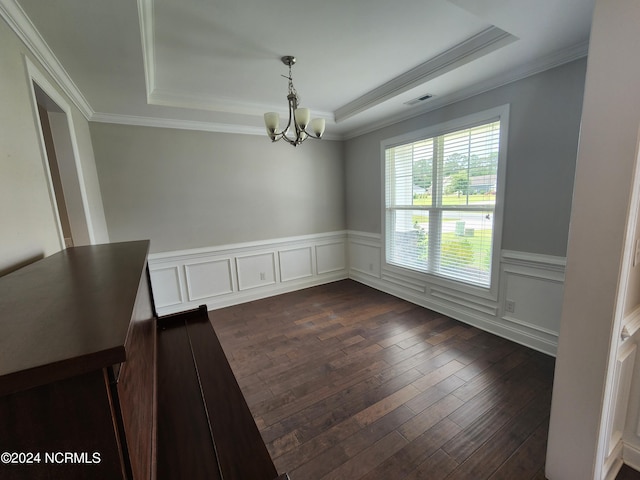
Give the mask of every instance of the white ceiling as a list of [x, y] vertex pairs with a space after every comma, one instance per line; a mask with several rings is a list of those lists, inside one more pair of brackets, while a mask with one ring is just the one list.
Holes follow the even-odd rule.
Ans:
[[[298, 57], [292, 76], [303, 105], [312, 109], [312, 116], [326, 117], [328, 137], [347, 138], [399, 119], [406, 118], [586, 55], [594, 0], [323, 0], [137, 0], [55, 0], [0, 0], [0, 14], [29, 33], [29, 19], [57, 60], [88, 105], [91, 120], [254, 133], [263, 132], [262, 114], [266, 111], [286, 112], [287, 81], [281, 77], [288, 70], [279, 60], [284, 54]], [[404, 103], [428, 93], [434, 97], [411, 107]]]

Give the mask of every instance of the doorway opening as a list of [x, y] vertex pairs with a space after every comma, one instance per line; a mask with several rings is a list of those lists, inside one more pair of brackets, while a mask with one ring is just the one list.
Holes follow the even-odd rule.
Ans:
[[74, 115], [71, 103], [58, 89], [64, 86], [54, 87], [50, 80], [25, 56], [26, 67], [31, 80], [32, 108], [37, 128], [41, 131], [40, 144], [44, 171], [49, 191], [52, 213], [57, 224], [60, 248], [63, 249], [71, 245], [89, 245], [97, 243], [95, 235], [86, 183], [83, 172], [79, 146], [74, 125]]
[[48, 164], [54, 199], [65, 249], [74, 245], [74, 240], [61, 172], [59, 157], [61, 161], [69, 152], [65, 150], [67, 143], [70, 147], [70, 137], [67, 125], [66, 113], [37, 85], [34, 81], [33, 85], [40, 122], [40, 126]]

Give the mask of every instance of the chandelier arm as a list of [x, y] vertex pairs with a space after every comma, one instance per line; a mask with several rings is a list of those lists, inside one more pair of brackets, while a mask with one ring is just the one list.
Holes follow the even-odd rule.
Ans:
[[287, 132], [291, 122], [291, 119], [286, 127], [280, 132], [274, 132], [272, 142], [276, 142], [283, 139], [288, 143], [292, 145], [296, 146], [302, 143], [305, 139], [300, 139], [300, 133], [303, 132], [308, 136], [312, 136], [305, 131], [300, 129], [294, 121], [296, 133], [296, 138], [291, 138], [285, 133]]
[[301, 141], [303, 140], [297, 141], [295, 139], [291, 139], [282, 132], [283, 133], [275, 134], [273, 140], [272, 138], [272, 143], [274, 143], [284, 139], [286, 142], [294, 146], [296, 146], [303, 142]]
[[301, 132], [304, 132], [307, 136], [307, 138], [312, 138], [318, 140], [322, 139], [322, 136], [318, 137], [314, 134], [316, 133], [309, 133], [306, 128], [305, 129], [301, 129]]
[[287, 125], [282, 129], [280, 133], [284, 136], [286, 136], [285, 134], [289, 129], [291, 125], [292, 119], [292, 117], [290, 113], [289, 118]]
[[323, 137], [318, 137], [314, 134], [312, 134], [306, 131], [306, 129], [302, 131], [307, 135], [307, 138], [311, 138], [317, 140], [323, 139], [321, 138]]
[[283, 131], [281, 138], [282, 138], [290, 144], [292, 145], [296, 145], [297, 144], [295, 139], [293, 139], [289, 138]]
[[[280, 132], [274, 132], [274, 138], [271, 142], [275, 142], [283, 139], [292, 145], [296, 146], [304, 142], [307, 138], [311, 138], [317, 140], [323, 139], [322, 137], [318, 137], [313, 133], [308, 132], [307, 129], [303, 129], [299, 127], [297, 123], [296, 124], [294, 120], [294, 126], [296, 133], [296, 138], [291, 138], [288, 136], [286, 134], [291, 124], [293, 116], [290, 113], [290, 117], [286, 127]], [[302, 134], [305, 134], [305, 137], [302, 137]]]
[[[295, 109], [297, 106], [297, 98], [295, 94], [290, 94], [287, 96], [289, 107], [289, 116], [287, 124], [281, 131], [281, 136], [289, 143], [294, 146], [298, 144], [299, 132], [299, 127], [295, 121], [294, 114]], [[291, 126], [292, 122], [293, 122], [296, 132], [296, 139], [292, 139], [287, 136], [286, 133]]]
[[301, 140], [300, 131], [296, 126], [296, 136], [295, 138], [291, 138], [287, 136], [285, 132], [282, 133], [282, 138], [283, 138], [290, 144], [294, 146], [301, 144], [304, 140], [303, 137]]

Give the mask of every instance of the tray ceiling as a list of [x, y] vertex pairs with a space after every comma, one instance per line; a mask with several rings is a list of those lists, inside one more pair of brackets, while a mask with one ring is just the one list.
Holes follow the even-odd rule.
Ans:
[[[308, 0], [154, 0], [91, 2], [84, 0], [0, 0], [0, 13], [27, 36], [37, 36], [49, 51], [42, 54], [58, 65], [62, 74], [88, 105], [89, 120], [251, 133], [263, 133], [262, 114], [266, 111], [284, 112], [286, 105], [286, 68], [279, 60], [284, 54], [298, 57], [292, 75], [303, 105], [326, 119], [329, 138], [346, 138], [420, 113], [586, 55], [594, 0], [399, 0], [395, 3], [381, 0], [326, 0], [322, 3]], [[410, 102], [427, 94], [433, 95], [429, 100]]]

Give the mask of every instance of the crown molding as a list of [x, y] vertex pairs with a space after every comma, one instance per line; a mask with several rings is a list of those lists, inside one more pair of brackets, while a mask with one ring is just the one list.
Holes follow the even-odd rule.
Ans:
[[511, 43], [518, 39], [514, 36], [498, 27], [492, 26], [406, 72], [339, 108], [335, 112], [336, 122], [340, 122], [398, 95], [418, 86]]
[[424, 103], [407, 111], [386, 118], [377, 122], [373, 122], [359, 128], [352, 129], [345, 133], [343, 138], [346, 140], [354, 138], [424, 114], [494, 89], [579, 59], [587, 56], [589, 43], [586, 41], [558, 51], [505, 73], [442, 97], [435, 97]]
[[[239, 134], [264, 135], [264, 129], [260, 127], [197, 121], [101, 113], [94, 110], [16, 0], [0, 0], [0, 15], [23, 43], [39, 64], [52, 78], [54, 82], [79, 110], [87, 120], [97, 122]], [[318, 116], [333, 121], [344, 120], [448, 71], [516, 40], [514, 36], [496, 27], [492, 27], [475, 36], [336, 110], [335, 115], [329, 112], [316, 112]], [[425, 103], [403, 112], [349, 131], [344, 134], [325, 134], [324, 138], [328, 140], [347, 140], [429, 112], [583, 57], [588, 54], [588, 42], [583, 42], [526, 65], [449, 95], [434, 98]], [[177, 95], [156, 90], [155, 81], [153, 35], [153, 0], [137, 0], [142, 41], [148, 102], [160, 105], [185, 107], [184, 102], [202, 104], [202, 99], [194, 95]], [[245, 105], [254, 115], [258, 108]], [[222, 98], [209, 103], [225, 103]]]
[[[185, 108], [189, 108], [197, 110], [208, 110], [212, 111], [255, 116], [262, 118], [263, 114], [268, 111], [276, 111], [282, 115], [288, 115], [288, 111], [281, 105], [276, 106], [249, 102], [244, 102], [233, 99], [188, 93], [178, 93], [157, 88], [148, 95], [148, 103], [154, 105]], [[313, 110], [313, 117], [323, 118], [330, 121], [334, 121], [334, 115], [330, 112], [319, 111]]]
[[[229, 124], [201, 121], [196, 121], [177, 119], [149, 117], [105, 113], [95, 113], [89, 121], [99, 123], [108, 123], [124, 125], [164, 128], [199, 131], [209, 132], [267, 136], [264, 127], [247, 126], [236, 124]], [[343, 140], [342, 136], [329, 134], [325, 134], [322, 138], [326, 140], [337, 141]]]
[[38, 62], [53, 79], [58, 86], [88, 120], [93, 116], [94, 111], [80, 90], [71, 78], [48, 45], [37, 30], [20, 5], [14, 0], [0, 0], [0, 14]]
[[116, 114], [102, 113], [95, 113], [90, 120], [93, 122], [104, 123], [109, 123], [125, 125], [153, 127], [200, 131], [224, 133], [232, 133], [254, 135], [266, 135], [264, 128], [260, 127], [246, 126], [241, 125], [199, 121], [137, 116]]
[[154, 16], [153, 4], [153, 0], [137, 0], [142, 48], [144, 66], [147, 101], [150, 102], [150, 95], [155, 89], [155, 59], [154, 36], [153, 20]]
[[[257, 116], [261, 118], [265, 111], [274, 111], [274, 107], [270, 106], [219, 97], [215, 97], [199, 94], [170, 91], [156, 88], [148, 96], [148, 103], [155, 105], [203, 110]], [[285, 113], [282, 110], [278, 113]]]

